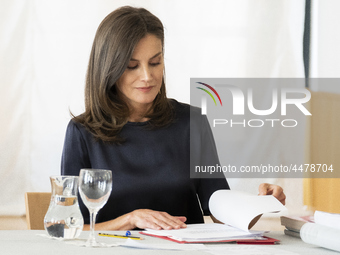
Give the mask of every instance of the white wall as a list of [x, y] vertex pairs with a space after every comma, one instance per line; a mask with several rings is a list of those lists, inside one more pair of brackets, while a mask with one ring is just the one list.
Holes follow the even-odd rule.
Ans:
[[[114, 0], [71, 0], [46, 1], [42, 0], [0, 0], [0, 7], [0, 176], [0, 185], [2, 189], [0, 196], [0, 214], [24, 214], [24, 191], [50, 191], [49, 176], [60, 174], [60, 161], [66, 126], [70, 118], [69, 110], [76, 114], [82, 113], [84, 107], [83, 98], [84, 80], [90, 48], [97, 27], [103, 18], [113, 10], [122, 5], [144, 6], [161, 19], [165, 26], [166, 32], [165, 60], [168, 95], [182, 102], [190, 102], [189, 85], [190, 77], [303, 77], [302, 43], [304, 0], [226, 0], [197, 1], [191, 0]], [[300, 208], [302, 204], [302, 180], [278, 180], [284, 186], [291, 206]], [[247, 189], [256, 193], [257, 184], [266, 180], [239, 180], [230, 180], [234, 189]]]
[[[311, 55], [311, 72], [310, 76], [313, 78], [340, 78], [340, 28], [339, 30], [340, 18], [339, 14], [340, 6], [340, 1], [336, 0], [312, 0], [312, 32]], [[310, 88], [315, 91], [321, 91], [333, 93], [340, 93], [340, 84], [336, 85], [332, 84], [323, 84], [321, 85], [315, 84]]]

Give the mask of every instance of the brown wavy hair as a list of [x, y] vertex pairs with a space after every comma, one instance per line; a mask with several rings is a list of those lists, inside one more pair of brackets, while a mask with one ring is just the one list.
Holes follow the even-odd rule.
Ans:
[[[86, 76], [85, 95], [85, 112], [78, 116], [73, 116], [73, 120], [82, 124], [93, 134], [95, 138], [107, 142], [120, 143], [124, 142], [124, 138], [119, 136], [121, 130], [128, 121], [130, 114], [128, 106], [117, 94], [116, 88], [115, 84], [124, 72], [128, 65], [135, 47], [142, 38], [149, 34], [154, 35], [161, 40], [163, 51], [164, 54], [164, 29], [160, 20], [154, 15], [144, 8], [136, 8], [128, 6], [124, 6], [117, 9], [106, 16], [99, 26], [96, 33], [91, 52]], [[150, 110], [145, 117], [149, 118], [148, 127], [162, 127], [170, 124], [173, 118], [173, 111], [169, 100], [166, 95], [164, 72], [160, 92], [156, 97]]]

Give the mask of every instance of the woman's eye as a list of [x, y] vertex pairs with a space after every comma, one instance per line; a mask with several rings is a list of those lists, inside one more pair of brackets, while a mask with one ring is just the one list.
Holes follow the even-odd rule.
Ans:
[[137, 68], [139, 66], [137, 65], [133, 66], [129, 66], [126, 68], [132, 70]]
[[[138, 64], [136, 65], [131, 65], [127, 66], [127, 69], [132, 70], [137, 69], [138, 68]], [[154, 63], [150, 63], [151, 66], [156, 66], [160, 64], [160, 62], [156, 62]]]

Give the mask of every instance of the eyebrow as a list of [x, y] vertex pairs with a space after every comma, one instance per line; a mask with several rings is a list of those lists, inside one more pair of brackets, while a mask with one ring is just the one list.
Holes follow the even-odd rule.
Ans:
[[[158, 52], [158, 53], [154, 55], [154, 56], [150, 58], [150, 60], [154, 58], [155, 58], [161, 54], [162, 54], [162, 52]], [[131, 58], [130, 61], [139, 61], [137, 59]]]

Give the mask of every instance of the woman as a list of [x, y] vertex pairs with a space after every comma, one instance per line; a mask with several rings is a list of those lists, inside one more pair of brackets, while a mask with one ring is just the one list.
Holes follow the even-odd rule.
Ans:
[[[219, 189], [230, 189], [225, 178], [207, 179], [190, 179], [190, 121], [190, 106], [167, 98], [164, 80], [164, 33], [163, 26], [159, 19], [143, 8], [121, 7], [108, 15], [99, 26], [94, 41], [88, 66], [85, 93], [85, 112], [81, 115], [73, 118], [68, 125], [62, 159], [62, 175], [79, 175], [80, 168], [112, 169], [113, 181], [113, 189], [107, 204], [98, 212], [96, 230], [122, 230], [138, 228], [175, 229], [187, 227], [185, 223], [203, 223], [202, 209], [204, 214], [209, 214], [208, 199], [213, 192]], [[197, 118], [199, 129], [194, 131], [198, 137], [202, 137], [201, 143], [208, 152], [199, 157], [201, 164], [215, 165], [219, 163], [213, 138], [208, 121], [197, 112]], [[275, 185], [263, 184], [260, 190], [263, 194], [273, 194], [283, 202], [285, 198], [281, 188]], [[85, 223], [89, 223], [88, 211], [81, 200], [80, 205], [84, 217]]]

